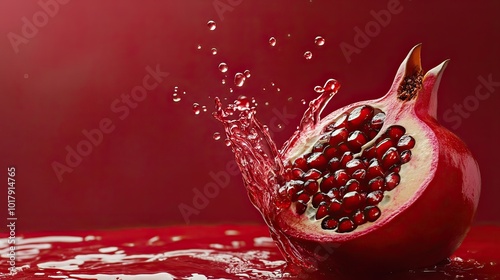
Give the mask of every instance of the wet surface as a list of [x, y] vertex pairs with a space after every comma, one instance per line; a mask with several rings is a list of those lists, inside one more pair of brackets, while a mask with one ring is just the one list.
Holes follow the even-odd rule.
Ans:
[[[175, 226], [171, 227], [85, 232], [32, 233], [18, 236], [16, 240], [16, 272], [14, 276], [9, 275], [9, 250], [8, 238], [0, 239], [0, 278], [11, 279], [97, 279], [101, 280], [160, 279], [276, 279], [320, 279], [319, 275], [296, 275], [284, 273], [285, 261], [269, 235], [267, 227], [262, 225], [220, 225], [216, 226]], [[451, 258], [449, 263], [424, 269], [375, 277], [374, 279], [500, 279], [500, 244], [497, 239], [500, 234], [500, 226], [476, 226], [471, 231], [461, 247]]]

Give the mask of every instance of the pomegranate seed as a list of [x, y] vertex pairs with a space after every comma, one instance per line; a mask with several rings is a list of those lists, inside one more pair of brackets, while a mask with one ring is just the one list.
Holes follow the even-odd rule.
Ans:
[[399, 151], [409, 150], [413, 148], [415, 144], [415, 139], [409, 135], [403, 135], [399, 140], [397, 144], [397, 147]]
[[338, 224], [338, 222], [334, 219], [329, 217], [322, 220], [321, 225], [322, 229], [328, 230], [332, 230], [337, 228]]
[[348, 180], [350, 179], [348, 174], [347, 174], [345, 170], [341, 169], [335, 172], [334, 175], [335, 181], [334, 179], [335, 187], [339, 187], [345, 185]]
[[361, 202], [361, 197], [359, 193], [355, 191], [351, 191], [353, 192], [347, 192], [343, 197], [343, 206], [345, 210], [354, 210], [358, 208]]
[[336, 186], [336, 184], [334, 176], [330, 173], [324, 176], [320, 184], [320, 190], [325, 193], [327, 192]]
[[362, 157], [369, 158], [374, 158], [376, 155], [376, 150], [375, 146], [371, 146], [373, 147], [370, 147], [364, 150], [362, 154]]
[[336, 230], [340, 233], [353, 231], [356, 227], [356, 223], [355, 225], [354, 222], [347, 217], [343, 217], [339, 220], [338, 225], [338, 229]]
[[395, 141], [399, 140], [400, 137], [404, 135], [406, 131], [404, 127], [397, 125], [395, 125], [388, 128], [386, 134], [388, 136], [393, 140]]
[[367, 143], [367, 139], [366, 135], [362, 132], [358, 130], [357, 130], [350, 133], [348, 138], [347, 139], [347, 145], [356, 153], [360, 151], [361, 151], [361, 147]]
[[340, 167], [341, 166], [340, 161], [337, 157], [332, 158], [329, 162], [328, 165], [330, 171], [333, 172], [337, 171]]
[[381, 190], [384, 188], [384, 179], [381, 177], [378, 177], [371, 179], [368, 184], [368, 187], [370, 191], [374, 191]]
[[317, 143], [313, 146], [312, 152], [314, 153], [319, 152], [323, 152], [324, 146], [324, 144], [319, 142]]
[[412, 155], [410, 150], [405, 150], [407, 151], [403, 151], [400, 155], [401, 159], [401, 163], [403, 164], [408, 162], [412, 159], [411, 158]]
[[315, 216], [316, 220], [322, 219], [323, 218], [328, 215], [328, 208], [325, 202], [324, 202], [320, 205], [319, 206]]
[[349, 133], [347, 129], [345, 128], [341, 128], [332, 132], [330, 136], [329, 143], [332, 146], [337, 146], [342, 143], [346, 141], [348, 137]]
[[383, 193], [384, 192], [380, 190], [376, 190], [368, 194], [366, 198], [366, 204], [371, 206], [376, 205], [381, 202], [384, 196]]
[[305, 172], [301, 170], [303, 169], [298, 168], [294, 168], [294, 170], [293, 168], [291, 172], [292, 176], [292, 179], [301, 179], [303, 177], [304, 173]]
[[312, 195], [318, 192], [319, 186], [316, 180], [307, 180], [304, 185], [304, 190], [307, 194]]
[[312, 206], [316, 208], [318, 208], [321, 203], [326, 201], [326, 197], [325, 194], [321, 193], [317, 193], [313, 196], [312, 201]]
[[389, 148], [393, 147], [393, 143], [391, 139], [390, 138], [386, 138], [382, 140], [375, 146], [375, 147], [378, 160], [381, 160], [383, 155], [386, 153]]
[[323, 153], [327, 159], [331, 159], [335, 157], [337, 154], [338, 149], [334, 147], [329, 145], [326, 145], [323, 151]]
[[367, 169], [367, 179], [369, 180], [376, 177], [385, 175], [382, 169], [383, 168], [381, 168], [377, 159], [372, 159]]
[[348, 192], [352, 192], [354, 191], [359, 192], [361, 191], [361, 187], [359, 182], [355, 179], [352, 179], [348, 180], [345, 186], [346, 191]]
[[306, 181], [307, 180], [311, 179], [316, 180], [320, 178], [322, 174], [319, 170], [315, 169], [311, 169], [304, 173], [303, 177]]
[[295, 203], [295, 207], [296, 213], [299, 215], [303, 215], [301, 214], [305, 213], [306, 209], [307, 209], [307, 205], [306, 203], [302, 201], [299, 201]]
[[372, 107], [370, 106], [365, 106], [367, 105], [358, 107], [351, 111], [347, 120], [349, 127], [353, 128], [353, 129], [361, 127], [362, 124], [373, 117], [374, 111]]
[[354, 223], [355, 224], [359, 226], [360, 225], [364, 224], [366, 221], [365, 216], [363, 212], [359, 210], [356, 210], [352, 216], [352, 220]]
[[365, 178], [366, 174], [366, 170], [362, 169], [358, 169], [352, 173], [351, 178], [358, 180], [359, 182], [363, 182]]
[[344, 153], [340, 160], [340, 163], [343, 168], [345, 168], [348, 162], [352, 160], [354, 157], [353, 153], [349, 151], [348, 151]]
[[306, 159], [302, 157], [301, 157], [299, 158], [298, 158], [294, 161], [293, 166], [294, 168], [298, 168], [304, 171], [308, 170], [308, 167]]
[[338, 146], [338, 154], [341, 155], [342, 155], [347, 152], [350, 152], [350, 148], [349, 147], [346, 143], [343, 143]]
[[394, 189], [395, 187], [399, 185], [400, 181], [400, 175], [397, 173], [393, 172], [393, 173], [388, 174], [385, 179], [385, 189], [386, 191], [390, 191]]
[[346, 163], [346, 170], [349, 175], [351, 175], [356, 171], [361, 169], [365, 169], [366, 167], [365, 163], [362, 160], [358, 159], [353, 159]]
[[386, 169], [388, 169], [397, 164], [400, 164], [401, 161], [400, 156], [396, 148], [392, 147], [390, 147], [382, 157], [382, 166]]
[[369, 206], [364, 209], [365, 216], [367, 221], [373, 222], [379, 218], [381, 214], [381, 213], [380, 209], [376, 206]]
[[328, 209], [329, 214], [334, 215], [339, 214], [341, 212], [342, 206], [341, 202], [340, 202], [336, 199], [332, 199], [329, 204]]
[[340, 191], [336, 188], [334, 188], [330, 190], [326, 195], [327, 197], [331, 199], [335, 198], [336, 199], [340, 199], [341, 197]]
[[305, 203], [309, 202], [310, 198], [310, 197], [306, 192], [302, 191], [298, 196], [297, 201], [301, 201]]
[[321, 152], [317, 152], [315, 153], [314, 153], [308, 157], [307, 162], [308, 163], [310, 168], [319, 169], [317, 170], [322, 170], [326, 168], [328, 162], [325, 156]]
[[347, 126], [347, 116], [348, 115], [344, 114], [343, 115], [342, 114], [338, 120], [337, 120], [333, 126], [336, 129], [343, 128]]
[[376, 114], [375, 114], [371, 121], [371, 128], [379, 132], [382, 127], [385, 120], [385, 113], [381, 112], [380, 112]]

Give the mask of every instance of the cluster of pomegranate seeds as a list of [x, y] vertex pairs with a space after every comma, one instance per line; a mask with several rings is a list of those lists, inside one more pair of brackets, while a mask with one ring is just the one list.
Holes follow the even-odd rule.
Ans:
[[363, 147], [378, 135], [384, 123], [386, 113], [364, 104], [343, 115], [333, 124], [326, 126], [323, 135], [310, 152], [294, 160], [288, 168], [288, 181], [280, 188], [279, 192], [292, 202], [295, 212], [299, 215], [314, 213], [310, 217], [321, 221], [322, 228], [326, 230], [335, 230], [340, 233], [354, 231], [359, 225], [377, 220], [381, 215], [381, 211], [377, 205], [383, 200], [385, 192], [390, 191], [397, 187], [400, 182], [400, 177], [399, 173], [401, 165], [411, 160], [411, 150], [415, 144], [415, 140], [412, 136], [405, 134], [405, 128], [397, 125], [391, 126], [369, 146]]

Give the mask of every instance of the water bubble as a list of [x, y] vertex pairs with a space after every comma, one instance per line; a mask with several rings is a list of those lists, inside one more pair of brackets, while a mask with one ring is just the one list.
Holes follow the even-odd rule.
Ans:
[[219, 140], [221, 138], [221, 134], [219, 132], [215, 132], [213, 135], [213, 139], [215, 140]]
[[224, 73], [228, 71], [228, 67], [226, 63], [222, 62], [218, 65], [218, 70], [219, 68], [220, 72]]
[[251, 74], [249, 70], [246, 70], [242, 73], [244, 74], [246, 78], [250, 78], [251, 76]]
[[197, 46], [198, 51], [199, 50], [203, 47], [199, 44]]
[[182, 99], [181, 98], [177, 93], [174, 93], [173, 96], [173, 100], [174, 102], [178, 102]]
[[325, 43], [325, 39], [323, 37], [319, 36], [317, 36], [314, 41], [317, 46], [323, 46]]
[[212, 55], [216, 55], [217, 53], [217, 49], [216, 48], [212, 48], [211, 51]]
[[305, 99], [301, 99], [301, 103], [304, 105], [306, 105], [306, 100]]
[[312, 52], [310, 51], [306, 51], [304, 54], [304, 58], [308, 60], [312, 59]]
[[275, 37], [271, 37], [269, 40], [269, 42], [270, 46], [274, 47], [276, 45], [277, 41]]
[[208, 21], [207, 25], [209, 29], [210, 30], [212, 31], [216, 29], [216, 24], [213, 20], [209, 20], [211, 21]]
[[234, 84], [239, 87], [242, 87], [243, 86], [246, 79], [245, 75], [239, 72], [235, 74], [234, 80]]
[[314, 89], [315, 92], [320, 93], [322, 93], [326, 90], [321, 86], [315, 86]]
[[193, 112], [197, 115], [200, 114], [201, 110], [200, 109], [200, 105], [197, 103], [193, 103], [192, 110], [193, 108]]

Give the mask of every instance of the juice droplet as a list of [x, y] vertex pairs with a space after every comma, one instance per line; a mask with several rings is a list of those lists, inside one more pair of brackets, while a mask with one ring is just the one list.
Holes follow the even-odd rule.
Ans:
[[322, 93], [326, 90], [321, 86], [315, 86], [314, 89], [315, 92], [320, 93]]
[[221, 83], [224, 85], [225, 83], [226, 85], [226, 79], [222, 79]]
[[232, 93], [233, 93], [234, 89], [233, 91], [233, 88], [229, 88], [229, 92]]
[[250, 102], [246, 96], [241, 95], [235, 100], [234, 104], [236, 109], [242, 111], [247, 109], [250, 108]]
[[279, 92], [282, 90], [278, 87], [276, 90]]
[[312, 59], [312, 52], [310, 51], [306, 51], [304, 54], [304, 58], [308, 60]]
[[197, 46], [198, 51], [199, 50], [203, 47], [199, 44]]
[[24, 74], [24, 78], [26, 79], [30, 77], [29, 76], [28, 74]]
[[173, 93], [173, 100], [174, 102], [178, 102], [182, 99], [181, 98], [177, 93]]
[[223, 62], [219, 64], [218, 68], [220, 71], [220, 72], [224, 73], [228, 71], [228, 67], [226, 63]]
[[208, 21], [207, 25], [209, 29], [210, 30], [212, 31], [216, 29], [216, 24], [213, 20], [209, 20], [211, 21]]
[[317, 36], [314, 41], [317, 46], [323, 46], [325, 43], [325, 39], [323, 37], [319, 36]]
[[224, 141], [225, 145], [229, 147], [230, 145], [231, 147], [231, 141], [230, 140], [226, 138]]
[[175, 86], [174, 88], [174, 92], [177, 92], [178, 90], [178, 86]]
[[246, 70], [242, 73], [244, 74], [246, 78], [250, 78], [251, 76], [251, 74], [249, 70]]
[[241, 87], [243, 86], [246, 79], [245, 75], [239, 72], [237, 74], [236, 72], [234, 79], [234, 83], [237, 87]]
[[218, 132], [215, 132], [213, 135], [213, 139], [216, 140], [220, 140], [221, 136], [222, 135]]
[[207, 112], [207, 107], [204, 105], [201, 107], [203, 112]]
[[183, 95], [186, 95], [186, 91], [183, 91]]
[[301, 103], [304, 105], [306, 105], [306, 100], [305, 99], [301, 99]]
[[270, 46], [274, 47], [276, 45], [277, 41], [275, 37], [271, 37], [269, 40], [269, 42]]
[[197, 115], [200, 114], [200, 105], [197, 103], [193, 103], [192, 110], [193, 108], [193, 112]]
[[289, 97], [287, 100], [290, 102], [293, 101], [293, 97]]
[[212, 48], [211, 51], [212, 55], [216, 55], [217, 53], [217, 49], [216, 48]]

